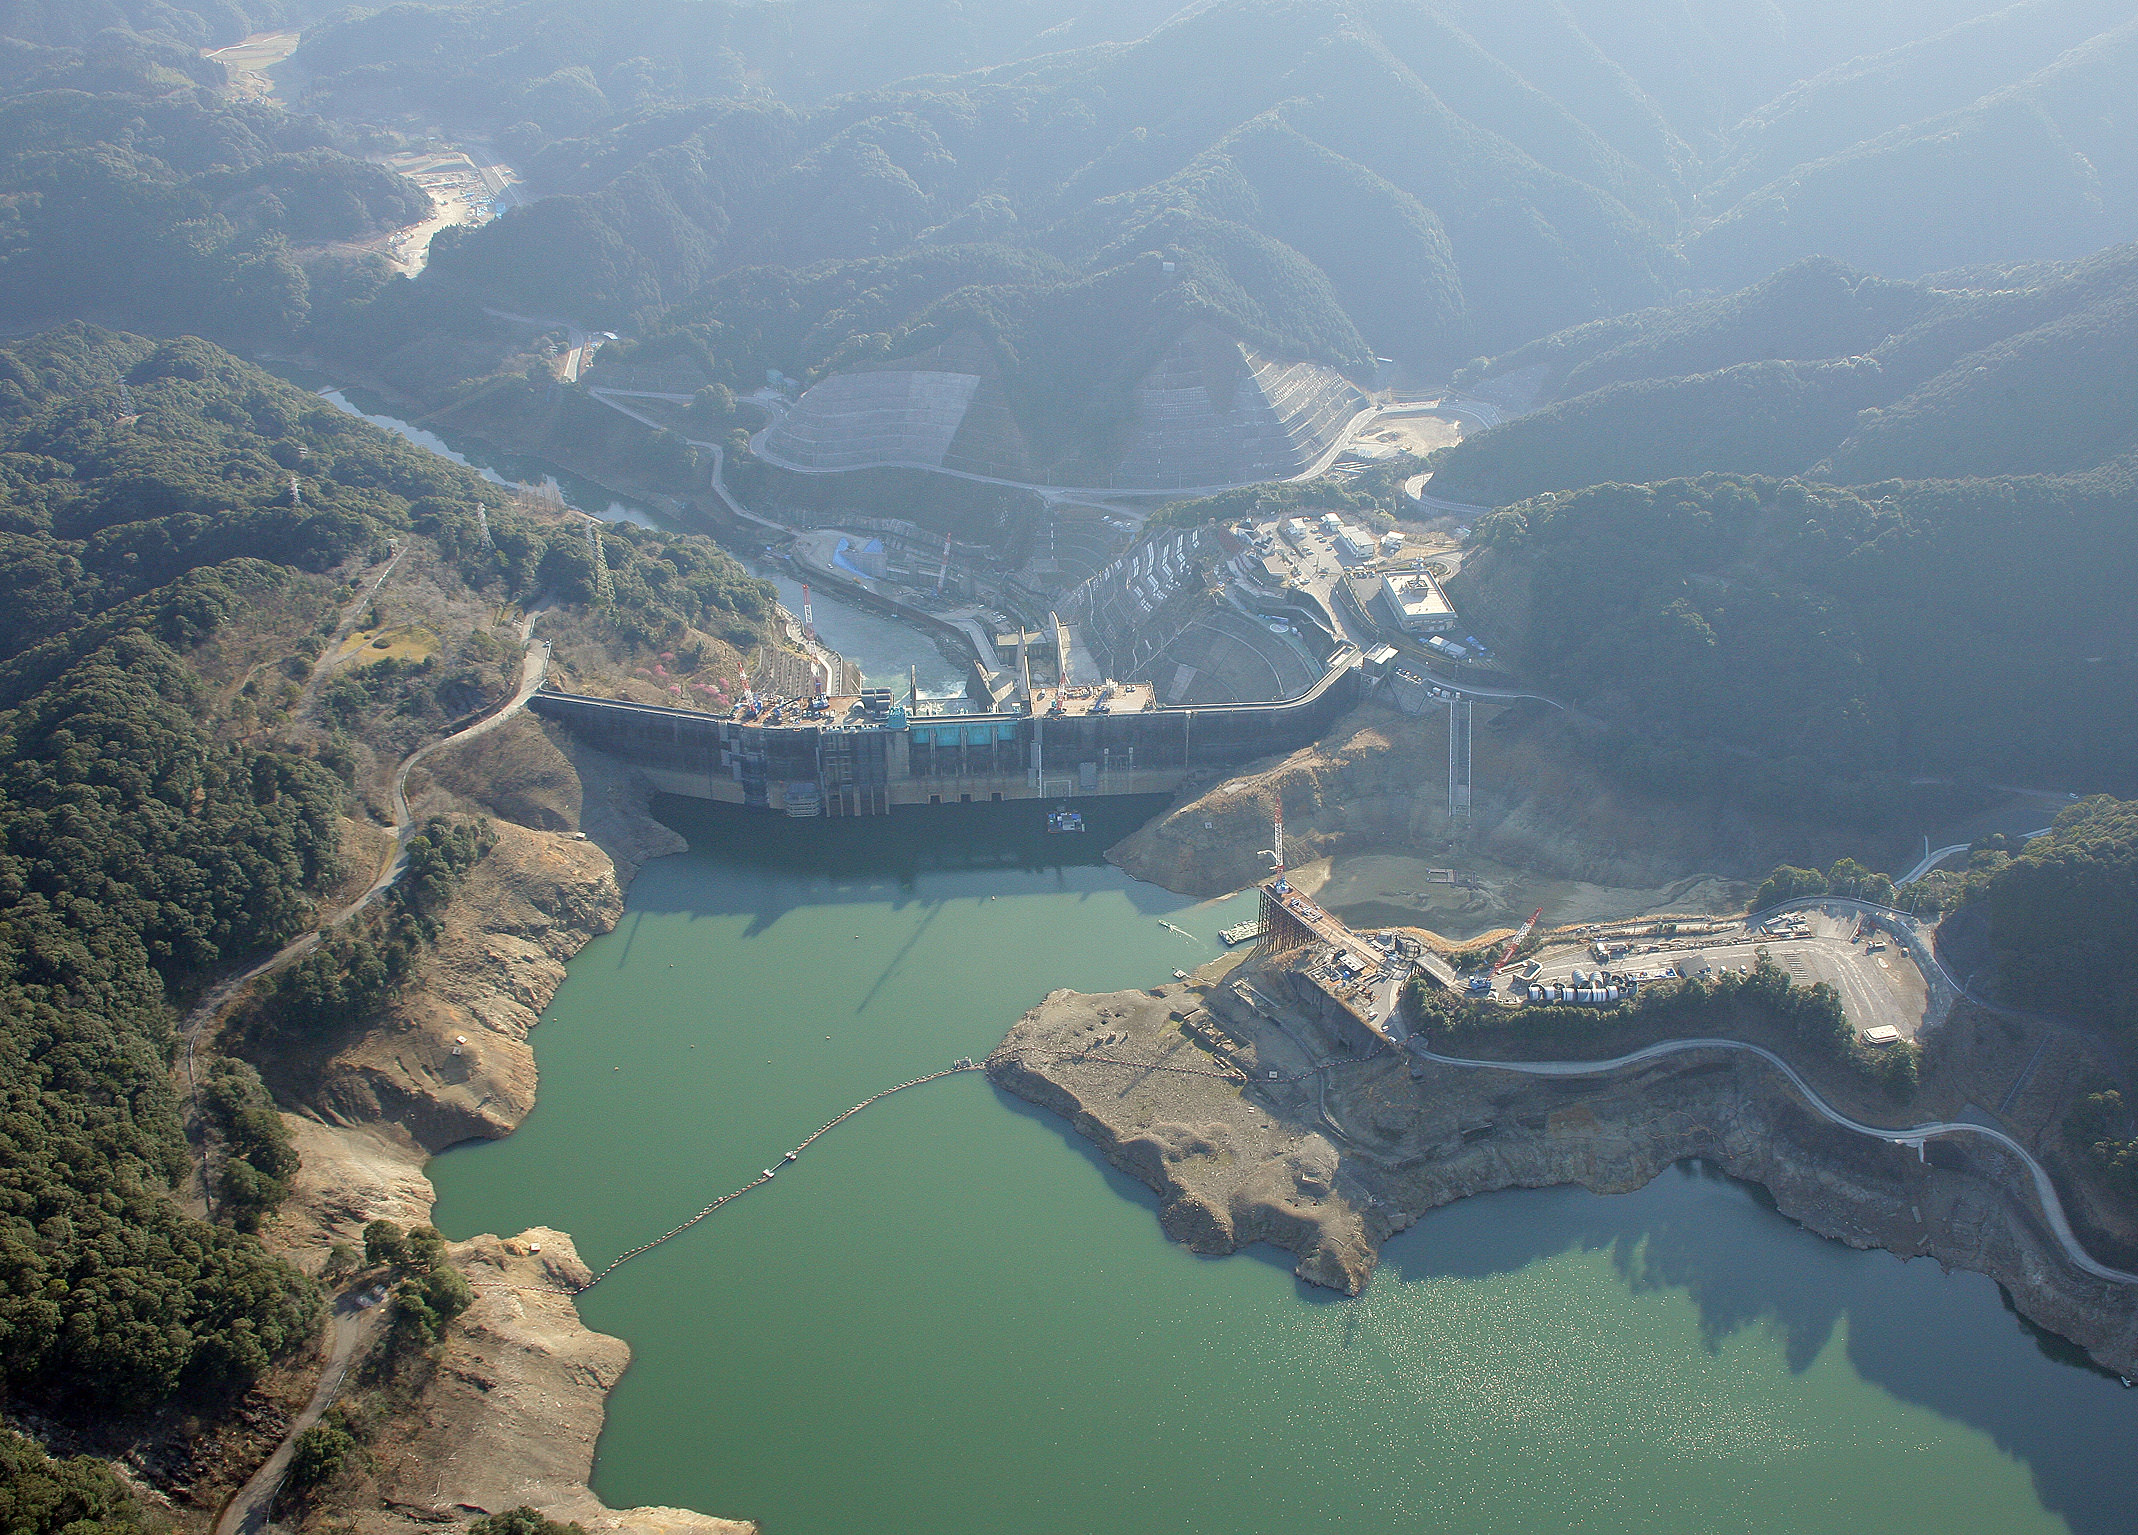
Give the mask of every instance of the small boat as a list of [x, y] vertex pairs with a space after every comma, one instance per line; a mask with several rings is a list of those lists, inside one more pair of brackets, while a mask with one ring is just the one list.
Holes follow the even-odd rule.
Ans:
[[1188, 973], [1184, 970], [1176, 968], [1173, 973], [1175, 980], [1185, 981], [1189, 979]]
[[1258, 939], [1261, 934], [1261, 925], [1258, 919], [1238, 924], [1221, 931], [1219, 936], [1228, 947], [1235, 946]]

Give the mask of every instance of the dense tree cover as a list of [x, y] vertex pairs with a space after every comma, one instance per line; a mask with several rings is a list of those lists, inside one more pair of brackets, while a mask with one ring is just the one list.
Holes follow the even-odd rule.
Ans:
[[1149, 520], [1152, 527], [1191, 526], [1255, 516], [1287, 515], [1295, 510], [1347, 511], [1364, 518], [1389, 517], [1415, 508], [1402, 491], [1403, 483], [1418, 471], [1420, 461], [1408, 455], [1399, 455], [1346, 478], [1326, 476], [1310, 480], [1237, 488], [1162, 506]]
[[585, 1535], [584, 1528], [575, 1522], [563, 1523], [548, 1519], [532, 1508], [522, 1506], [477, 1519], [469, 1528], [469, 1535]]
[[420, 954], [436, 937], [444, 909], [474, 863], [495, 844], [495, 833], [483, 822], [453, 822], [435, 816], [406, 844], [407, 871], [391, 890], [351, 920], [324, 936], [312, 953], [277, 974], [254, 1002], [252, 1028], [258, 1033], [324, 1038], [369, 1021], [396, 992]]
[[351, 1428], [346, 1412], [336, 1410], [341, 1404], [335, 1404], [321, 1419], [298, 1435], [294, 1444], [283, 1490], [288, 1496], [301, 1502], [331, 1481], [345, 1468], [357, 1462], [363, 1452]]
[[[591, 567], [581, 529], [527, 520], [476, 476], [192, 337], [160, 342], [72, 325], [0, 347], [0, 595], [0, 703], [12, 696], [9, 674], [41, 679], [121, 624], [145, 626], [174, 643], [191, 643], [247, 599], [241, 588], [276, 581], [275, 567], [319, 572], [354, 558], [383, 559], [389, 534], [410, 530], [429, 537], [472, 585], [500, 582], [505, 596], [590, 600]], [[770, 590], [703, 537], [649, 536], [635, 528], [607, 534], [607, 554], [624, 624], [661, 639], [687, 625], [745, 643], [770, 613]], [[339, 685], [336, 706], [351, 725], [368, 710], [398, 708], [420, 723], [447, 719], [476, 705], [507, 660], [485, 641], [475, 641], [415, 676], [371, 668]], [[487, 509], [493, 547], [483, 546], [476, 508]]]
[[212, 963], [286, 939], [310, 911], [305, 893], [334, 869], [339, 786], [315, 764], [218, 739], [200, 717], [201, 702], [179, 657], [153, 634], [122, 632], [0, 718], [0, 1189], [0, 1265], [7, 1270], [1, 1377], [10, 1391], [76, 1396], [122, 1409], [149, 1405], [182, 1388], [225, 1389], [246, 1384], [276, 1354], [309, 1337], [318, 1305], [310, 1284], [247, 1237], [184, 1216], [166, 1190], [185, 1162], [165, 1065], [173, 1041], [163, 987]]
[[394, 1290], [394, 1340], [399, 1347], [427, 1350], [441, 1340], [446, 1326], [473, 1301], [473, 1291], [464, 1276], [449, 1264], [445, 1239], [433, 1225], [419, 1225], [405, 1232], [390, 1220], [372, 1220], [364, 1230], [366, 1263], [392, 1268], [400, 1278]]
[[218, 1188], [221, 1205], [240, 1231], [254, 1231], [284, 1200], [300, 1164], [291, 1139], [257, 1071], [249, 1064], [227, 1056], [212, 1063], [201, 1084], [200, 1098], [205, 1117], [219, 1132], [224, 1156]]
[[1876, 905], [1895, 906], [1896, 890], [1891, 876], [1865, 868], [1852, 858], [1843, 857], [1827, 872], [1784, 865], [1777, 867], [1759, 886], [1748, 909], [1762, 912], [1782, 902], [1833, 895], [1866, 901]]
[[49, 1457], [37, 1443], [11, 1430], [0, 1428], [0, 1529], [11, 1535], [133, 1535], [158, 1528], [105, 1463], [86, 1456], [62, 1460]]
[[[773, 7], [718, 0], [472, 0], [348, 10], [308, 29], [291, 77], [309, 81], [301, 112], [218, 99], [220, 67], [189, 50], [237, 25], [309, 20], [310, 0], [205, 7], [113, 0], [99, 13], [133, 27], [96, 34], [44, 2], [10, 11], [20, 65], [0, 98], [13, 153], [0, 157], [0, 316], [92, 314], [336, 354], [424, 392], [493, 372], [510, 350], [481, 298], [639, 331], [648, 361], [693, 362], [687, 383], [757, 384], [770, 368], [804, 380], [970, 334], [989, 352], [1041, 463], [1075, 464], [1119, 430], [1131, 381], [1188, 328], [1204, 323], [1278, 357], [1323, 359], [1363, 377], [1378, 353], [1428, 370], [1682, 294], [1690, 282], [1740, 281], [1821, 249], [1903, 276], [1957, 261], [2068, 256], [2138, 232], [2138, 176], [2113, 127], [2129, 104], [2128, 41], [2085, 7], [1990, 9], [1989, 0], [1932, 0], [1888, 17], [1791, 0], [1716, 20], [1583, 0], [1516, 21], [1474, 0], [1233, 0], [1180, 13], [1156, 0], [1023, 0], [990, 6], [809, 0]], [[441, 232], [424, 282], [389, 278], [382, 263], [295, 253], [413, 219], [422, 194], [360, 158], [346, 121], [424, 130], [441, 120], [487, 135], [544, 196], [483, 228]], [[1847, 402], [1791, 386], [1698, 455], [1629, 461], [1642, 479], [1715, 468], [1778, 472]], [[1973, 165], [2013, 167], [1996, 197], [1975, 196]]]
[[208, 87], [220, 81], [221, 67], [192, 55], [188, 75], [175, 74], [155, 42], [135, 38], [93, 79], [78, 78], [78, 60], [0, 84], [0, 318], [22, 325], [81, 315], [162, 329], [195, 329], [246, 341], [287, 341], [299, 333], [309, 311], [309, 283], [291, 245], [356, 238], [415, 222], [430, 211], [429, 195], [401, 175], [346, 152], [356, 146], [328, 123], [265, 104], [229, 102]]
[[786, 101], [810, 101], [915, 75], [977, 68], [1047, 51], [1136, 37], [1177, 10], [1171, 0], [1003, 0], [981, 8], [946, 0], [803, 0], [778, 6], [686, 0], [614, 0], [595, 6], [572, 0], [480, 0], [346, 12], [307, 32], [301, 61], [311, 77], [308, 100], [328, 110], [346, 99], [350, 110], [369, 115], [385, 103], [421, 118], [479, 127], [512, 125], [517, 146], [530, 146], [660, 106], [768, 89]]
[[[520, 517], [480, 480], [195, 339], [162, 342], [75, 326], [0, 346], [0, 530], [8, 588], [0, 609], [0, 1391], [105, 1413], [244, 1388], [274, 1357], [311, 1337], [319, 1310], [314, 1286], [247, 1235], [285, 1192], [295, 1161], [258, 1076], [233, 1061], [204, 1066], [200, 1091], [221, 1225], [187, 1217], [170, 1193], [188, 1162], [168, 1070], [175, 1044], [170, 1000], [242, 957], [274, 948], [315, 919], [314, 894], [336, 875], [343, 784], [326, 766], [228, 726], [192, 662], [210, 640], [328, 570], [384, 556], [387, 536], [418, 534], [499, 597], [535, 595], [553, 544], [584, 550], [582, 531]], [[609, 556], [618, 579], [716, 625], [763, 594], [703, 540], [625, 538]], [[412, 839], [407, 880], [384, 905], [402, 942], [425, 941], [454, 882], [481, 851], [480, 829], [437, 826]], [[488, 503], [496, 548], [482, 546], [474, 512]]]
[[1809, 475], [1839, 483], [2087, 471], [2138, 450], [2138, 247], [2127, 243], [2082, 261], [1909, 284], [1883, 281], [1826, 261], [1806, 261], [1734, 295], [1592, 323], [1517, 349], [1482, 371], [1496, 374], [1541, 366], [1549, 405], [1444, 451], [1436, 458], [1435, 494], [1447, 499], [1502, 506], [1535, 494], [1601, 483], [1651, 481], [1710, 471]]
[[2138, 1009], [2125, 970], [2131, 934], [2138, 931], [2138, 801], [2095, 795], [2060, 811], [2048, 836], [2035, 839], [1988, 878], [1987, 893], [2000, 985], [2014, 1003], [2096, 1019], [2138, 1031]]
[[[1715, 174], [1731, 177], [1743, 210], [1724, 202], [1692, 247], [1707, 269], [1733, 271], [1716, 253], [1735, 246], [1757, 276], [1804, 252], [1804, 230], [1769, 216], [1780, 194], [1747, 177], [1790, 136], [1764, 131], [1759, 154], [1733, 143], [1718, 100], [1754, 107], [1792, 84], [1791, 67], [1842, 63], [1854, 46], [1941, 45], [1943, 28], [1973, 19], [1966, 0], [1892, 22], [1839, 21], [1829, 8], [1794, 4], [1711, 31], [1684, 18], [1634, 20], [1603, 4], [1560, 8], [1523, 26], [1463, 0], [1390, 0], [1365, 8], [1244, 0], [1181, 17], [1135, 44], [868, 89], [815, 107], [794, 70], [837, 71], [841, 46], [791, 49], [811, 64], [754, 54], [762, 29], [790, 27], [812, 8], [703, 8], [677, 59], [736, 44], [741, 51], [663, 74], [634, 51], [679, 24], [670, 0], [645, 0], [567, 19], [553, 0], [516, 1], [349, 20], [309, 41], [321, 78], [368, 91], [397, 69], [408, 91], [505, 128], [539, 186], [563, 194], [441, 243], [440, 268], [531, 305], [623, 322], [705, 362], [707, 377], [755, 383], [769, 367], [806, 379], [866, 355], [909, 355], [962, 326], [981, 336], [1007, 374], [1064, 381], [1054, 393], [1012, 390], [1027, 433], [1134, 372], [1134, 361], [1199, 317], [1275, 353], [1361, 366], [1371, 351], [1430, 366], [1670, 296], [1687, 280], [1676, 245]], [[1918, 273], [1927, 250], [1947, 264], [1955, 222], [1997, 230], [1984, 256], [2071, 255], [2138, 231], [2138, 203], [2117, 193], [2049, 238], [2035, 221], [1993, 219], [1979, 198], [1922, 201], [1911, 218], [1854, 219], [1888, 238], [1872, 265]], [[824, 286], [868, 289], [868, 305], [799, 303], [800, 324], [767, 325], [759, 293]], [[2034, 58], [2074, 27], [2070, 16], [2007, 20], [2030, 41], [2008, 58]], [[1975, 147], [2002, 153], [2033, 131], [1986, 107]], [[1125, 279], [1149, 256], [1176, 264], [1170, 289]], [[1914, 300], [1904, 288], [1855, 301], [1863, 319]], [[1103, 432], [1110, 410], [1073, 407], [1069, 432]], [[884, 271], [912, 260], [936, 276], [916, 290]], [[780, 101], [742, 91], [736, 64], [744, 58]], [[1000, 276], [1010, 252], [1066, 268]], [[1085, 318], [1095, 304], [1109, 344], [1095, 347]], [[1796, 469], [1770, 460], [1673, 466]], [[1872, 152], [1889, 177], [1923, 172]], [[868, 35], [872, 7], [854, 4], [855, 36]], [[429, 44], [412, 49], [393, 33], [403, 23]], [[1845, 195], [1878, 195], [1876, 178]]]
[[[957, 317], [990, 339], [1011, 372], [1031, 349], [1003, 331], [1023, 325], [1042, 341], [1090, 343], [1076, 328], [1083, 283], [1135, 351], [1150, 307], [1163, 330], [1199, 316], [1281, 354], [1363, 365], [1369, 347], [1426, 360], [1469, 355], [1478, 336], [1530, 335], [1550, 317], [1662, 296], [1671, 258], [1611, 191], [1552, 169], [1454, 115], [1417, 76], [1455, 76], [1448, 29], [1422, 14], [1390, 13], [1382, 30], [1350, 31], [1322, 7], [1242, 5], [1177, 23], [1134, 47], [844, 100], [804, 116], [766, 102], [674, 109], [629, 121], [544, 155], [536, 173], [568, 194], [450, 243], [441, 268], [539, 301], [561, 293], [646, 321], [712, 275], [767, 264], [792, 272], [824, 260], [868, 264], [962, 246], [976, 292]], [[840, 344], [884, 336], [900, 351], [916, 327], [941, 332], [951, 287], [876, 317], [811, 354], [764, 351], [741, 359], [749, 375], [771, 365], [798, 376], [824, 364]], [[1070, 279], [993, 280], [1000, 245], [1067, 263]], [[1600, 146], [1569, 163], [1611, 188], [1643, 180]], [[1478, 110], [1515, 119], [1511, 81]], [[1145, 282], [1155, 257], [1175, 262], [1173, 284]]]
[[2064, 1131], [2068, 1139], [2084, 1150], [2115, 1191], [2126, 1197], [2138, 1197], [2138, 1136], [2131, 1135], [2131, 1118], [2120, 1091], [2110, 1090], [2083, 1096], [2066, 1115]]
[[[6, 36], [26, 45], [51, 50], [87, 50], [108, 39], [159, 44], [193, 53], [200, 49], [228, 47], [254, 32], [298, 24], [322, 7], [319, 0], [98, 0], [90, 5], [77, 0], [13, 0], [6, 10]], [[212, 64], [202, 74], [207, 78], [219, 78], [221, 66]]]
[[2128, 670], [2138, 652], [2138, 614], [2127, 598], [2138, 573], [2133, 475], [2120, 466], [2085, 477], [1903, 483], [1860, 493], [1800, 481], [1714, 476], [1642, 486], [1603, 485], [1523, 503], [1482, 520], [1475, 553], [1456, 582], [1457, 600], [1499, 628], [1494, 637], [1540, 680], [1655, 738], [1638, 755], [1656, 759], [1654, 778], [1697, 781], [1730, 768], [1716, 756], [1751, 751], [1806, 785], [1869, 772], [1925, 773], [2031, 784], [2125, 783], [2138, 716]]
[[1899, 1102], [1913, 1095], [1919, 1063], [1913, 1042], [1882, 1048], [1864, 1047], [1846, 1016], [1839, 994], [1825, 982], [1799, 986], [1762, 948], [1750, 970], [1643, 987], [1632, 1001], [1614, 1008], [1550, 1005], [1524, 1007], [1515, 1013], [1469, 1001], [1421, 977], [1410, 981], [1405, 995], [1410, 1017], [1435, 1050], [1462, 1052], [1467, 1048], [1513, 1042], [1530, 1057], [1566, 1050], [1577, 1055], [1633, 1026], [1662, 1039], [1725, 1031], [1746, 1015], [1778, 1029], [1819, 1058], [1851, 1067], [1878, 1081]]

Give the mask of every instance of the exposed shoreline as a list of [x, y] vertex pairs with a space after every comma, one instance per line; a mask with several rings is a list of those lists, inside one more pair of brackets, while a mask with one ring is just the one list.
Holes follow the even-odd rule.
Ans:
[[1699, 1158], [1766, 1190], [1780, 1212], [1827, 1239], [1986, 1274], [2005, 1288], [2023, 1317], [2081, 1346], [2106, 1369], [2138, 1375], [2138, 1291], [2077, 1270], [2043, 1222], [2014, 1163], [1977, 1145], [1933, 1140], [1920, 1154], [1826, 1123], [1754, 1057], [1690, 1054], [1650, 1061], [1601, 1077], [1548, 1079], [1380, 1057], [1352, 1060], [1318, 1034], [1306, 1008], [1290, 1008], [1283, 971], [1262, 969], [1252, 984], [1284, 1021], [1257, 1014], [1209, 967], [1192, 983], [1151, 992], [1055, 993], [1016, 1024], [988, 1065], [997, 1085], [1066, 1119], [1113, 1163], [1158, 1195], [1160, 1228], [1198, 1253], [1223, 1254], [1262, 1240], [1295, 1254], [1300, 1279], [1356, 1295], [1371, 1277], [1382, 1243], [1432, 1209], [1470, 1195], [1571, 1183], [1606, 1194], [1635, 1191], [1675, 1163]]
[[[623, 768], [521, 720], [464, 762], [437, 761], [419, 798], [426, 807], [483, 811], [499, 818], [502, 837], [449, 909], [441, 935], [400, 997], [377, 1024], [308, 1069], [307, 1113], [283, 1115], [303, 1160], [290, 1201], [266, 1234], [273, 1248], [315, 1273], [332, 1241], [360, 1241], [367, 1220], [427, 1223], [436, 1197], [424, 1170], [430, 1158], [456, 1144], [510, 1135], [536, 1103], [537, 1078], [531, 1034], [566, 975], [567, 960], [620, 919], [630, 882], [646, 860], [683, 850], [683, 838], [651, 815], [648, 792]], [[628, 1344], [585, 1326], [572, 1297], [589, 1273], [567, 1234], [543, 1228], [452, 1243], [453, 1258], [474, 1284], [475, 1300], [450, 1329], [437, 1368], [374, 1450], [374, 1466], [333, 1514], [362, 1535], [403, 1535], [526, 1503], [598, 1535], [754, 1535], [756, 1525], [673, 1508], [608, 1509], [587, 1486], [609, 1392], [630, 1361]], [[516, 792], [539, 803], [519, 821], [499, 816], [494, 801]]]

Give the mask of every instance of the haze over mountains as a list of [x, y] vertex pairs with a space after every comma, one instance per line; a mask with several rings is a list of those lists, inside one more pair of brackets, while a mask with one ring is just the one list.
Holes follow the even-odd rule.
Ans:
[[[2127, 121], [2131, 8], [2069, 4], [1923, 6], [1903, 32], [1888, 8], [1784, 7], [1769, 36], [1726, 50], [1690, 12], [1659, 20], [1639, 8], [1248, 2], [1175, 19], [1148, 38], [864, 92], [808, 111], [747, 100], [561, 120], [527, 165], [535, 187], [562, 194], [467, 238], [442, 259], [446, 270], [537, 305], [573, 299], [604, 321], [742, 330], [772, 365], [801, 377], [880, 336], [892, 346], [969, 322], [1015, 357], [1055, 336], [1094, 297], [1117, 323], [1122, 357], [1147, 356], [1157, 337], [1197, 314], [1282, 355], [1362, 370], [1376, 354], [1435, 368], [1585, 320], [1764, 275], [1800, 256], [1822, 253], [1903, 278], [1962, 263], [2072, 256], [2138, 232]], [[868, 295], [803, 335], [760, 338], [765, 265]], [[1137, 266], [1151, 252], [1177, 262], [1172, 285]]]
[[[474, 306], [437, 306], [452, 291], [635, 334], [609, 362], [753, 388], [770, 368], [807, 382], [858, 363], [879, 367], [951, 341], [987, 353], [1016, 426], [1042, 465], [1104, 459], [1118, 448], [1138, 382], [1198, 323], [1279, 363], [1318, 363], [1364, 383], [1386, 357], [1423, 379], [1580, 323], [1738, 287], [1814, 254], [1899, 280], [1957, 266], [2074, 257], [2138, 234], [2133, 7], [2080, 0], [1652, 7], [1598, 0], [1506, 7], [1452, 0], [1228, 0], [1227, 4], [917, 5], [821, 0], [775, 5], [514, 0], [342, 10], [290, 0], [198, 10], [147, 0], [84, 7], [24, 1], [6, 19], [11, 154], [0, 167], [0, 313], [30, 320], [70, 312], [69, 284], [96, 287], [103, 319], [262, 339], [405, 345], [417, 330], [480, 334]], [[524, 174], [531, 205], [435, 241], [423, 305], [321, 258], [329, 245], [408, 218], [421, 192], [363, 160], [350, 122], [437, 126], [486, 138]], [[307, 25], [282, 78], [309, 120], [224, 103], [204, 88], [220, 68], [192, 53], [256, 26]], [[128, 235], [161, 252], [178, 280], [130, 283], [98, 253], [127, 250]]]

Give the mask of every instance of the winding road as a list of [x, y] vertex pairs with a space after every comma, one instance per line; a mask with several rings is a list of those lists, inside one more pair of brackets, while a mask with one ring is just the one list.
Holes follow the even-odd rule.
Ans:
[[427, 744], [401, 760], [391, 786], [394, 846], [375, 880], [359, 898], [327, 916], [315, 927], [258, 964], [215, 985], [189, 1013], [183, 1028], [188, 1044], [188, 1071], [191, 1076], [193, 1045], [205, 1026], [219, 1017], [240, 990], [255, 979], [286, 966], [315, 948], [325, 933], [347, 921], [392, 887], [406, 867], [406, 848], [415, 828], [405, 795], [410, 770], [431, 753], [491, 731], [522, 710], [545, 680], [550, 651], [549, 643], [532, 641], [531, 628], [546, 608], [530, 613], [520, 624], [520, 635], [527, 648], [519, 687], [509, 699], [481, 719], [455, 733]]
[[2078, 1241], [2047, 1171], [2014, 1137], [1990, 1126], [1962, 1121], [1941, 1121], [1901, 1128], [1878, 1127], [1855, 1119], [1829, 1104], [1781, 1056], [1761, 1046], [1725, 1038], [1696, 1038], [1665, 1041], [1628, 1054], [1601, 1061], [1520, 1062], [1452, 1057], [1433, 1052], [1414, 1036], [1404, 1046], [1420, 1058], [1440, 1065], [1470, 1069], [1487, 1069], [1558, 1078], [1601, 1075], [1675, 1054], [1703, 1050], [1742, 1051], [1756, 1056], [1782, 1074], [1812, 1108], [1831, 1123], [1892, 1144], [1921, 1148], [1928, 1139], [1972, 1134], [1990, 1141], [2017, 1157], [2030, 1173], [2043, 1214], [2070, 1261], [2087, 1274], [2115, 1284], [2138, 1285], [2138, 1275], [2097, 1262]]
[[312, 1398], [292, 1422], [289, 1433], [268, 1459], [226, 1503], [214, 1526], [213, 1535], [257, 1535], [269, 1526], [274, 1501], [288, 1473], [297, 1437], [319, 1421], [338, 1393], [352, 1360], [379, 1330], [388, 1309], [383, 1304], [367, 1309], [359, 1306], [352, 1291], [337, 1298], [334, 1307], [330, 1353]]
[[[474, 723], [411, 752], [397, 767], [391, 786], [394, 845], [377, 878], [362, 895], [269, 958], [214, 987], [190, 1013], [184, 1025], [187, 1069], [196, 1122], [200, 1114], [194, 1060], [198, 1040], [249, 983], [288, 965], [315, 949], [326, 933], [352, 918], [393, 886], [407, 867], [407, 846], [415, 828], [406, 793], [410, 771], [430, 754], [489, 732], [518, 714], [545, 680], [551, 643], [532, 639], [532, 630], [547, 605], [529, 612], [517, 629], [525, 650], [520, 685], [509, 699]], [[387, 1307], [363, 1308], [347, 1293], [335, 1301], [329, 1357], [311, 1401], [293, 1422], [283, 1441], [225, 1507], [213, 1535], [254, 1535], [266, 1528], [275, 1496], [288, 1470], [296, 1438], [318, 1421], [337, 1393], [350, 1362], [377, 1331]], [[354, 606], [357, 610], [370, 601], [399, 558], [399, 554]], [[213, 1195], [203, 1134], [201, 1172], [204, 1199]]]

